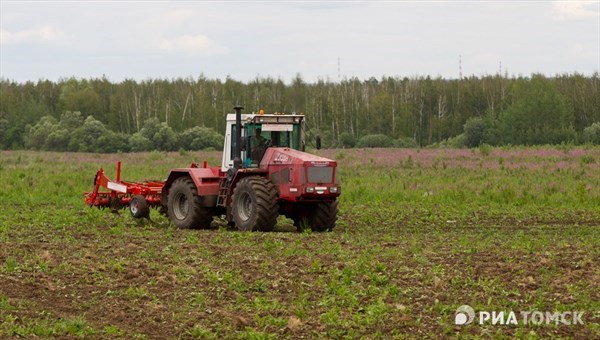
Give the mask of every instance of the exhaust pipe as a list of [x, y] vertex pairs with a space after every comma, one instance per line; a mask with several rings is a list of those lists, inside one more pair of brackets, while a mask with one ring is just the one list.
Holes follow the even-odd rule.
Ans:
[[241, 168], [242, 165], [241, 154], [242, 147], [241, 142], [241, 132], [242, 128], [241, 119], [241, 111], [244, 109], [243, 106], [238, 105], [233, 108], [235, 110], [236, 118], [236, 129], [235, 144], [236, 142], [235, 154], [233, 164], [234, 172]]

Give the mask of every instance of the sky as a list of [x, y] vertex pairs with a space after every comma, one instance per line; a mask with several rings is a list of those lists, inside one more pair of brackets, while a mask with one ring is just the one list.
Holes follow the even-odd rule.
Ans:
[[426, 76], [458, 79], [461, 69], [464, 76], [480, 76], [500, 73], [511, 76], [541, 73], [549, 76], [574, 72], [589, 75], [600, 70], [600, 1], [237, 1], [20, 1], [0, 0], [0, 78], [21, 82], [48, 79], [54, 81], [68, 77], [87, 78], [105, 77], [112, 81], [197, 77], [223, 80], [228, 77], [245, 82], [258, 78], [279, 78], [288, 84], [299, 74], [305, 82], [332, 81], [354, 77], [362, 80], [372, 78]]

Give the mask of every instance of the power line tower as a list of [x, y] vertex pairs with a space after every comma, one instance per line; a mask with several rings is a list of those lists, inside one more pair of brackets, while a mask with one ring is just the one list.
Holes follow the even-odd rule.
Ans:
[[463, 78], [462, 61], [462, 57], [463, 56], [459, 55], [459, 79], [462, 80]]

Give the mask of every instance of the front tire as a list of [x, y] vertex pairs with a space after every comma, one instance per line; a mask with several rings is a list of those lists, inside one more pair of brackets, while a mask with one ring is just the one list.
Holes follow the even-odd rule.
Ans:
[[277, 223], [278, 212], [279, 208], [277, 202], [277, 190], [271, 181], [266, 178], [258, 176], [252, 176], [241, 179], [234, 188], [232, 199], [232, 214], [235, 225], [240, 231], [251, 231], [255, 230], [266, 231], [272, 231]]
[[299, 214], [293, 217], [294, 223], [298, 230], [299, 231], [303, 231], [306, 227], [310, 227], [313, 232], [319, 232], [332, 231], [337, 220], [338, 208], [338, 201], [332, 202], [325, 202], [313, 204], [300, 208], [299, 209]]
[[181, 177], [174, 181], [169, 191], [167, 208], [169, 217], [176, 227], [182, 229], [209, 229], [213, 218], [211, 209], [207, 207], [202, 206], [201, 197], [197, 195], [197, 189], [192, 179], [188, 177]]

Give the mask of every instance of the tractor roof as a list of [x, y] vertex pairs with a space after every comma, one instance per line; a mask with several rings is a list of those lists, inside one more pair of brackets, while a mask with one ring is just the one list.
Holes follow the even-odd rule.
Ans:
[[[296, 123], [300, 123], [304, 118], [304, 114], [296, 114], [294, 113], [290, 114], [286, 113], [264, 114], [259, 114], [254, 113], [250, 114], [242, 114], [241, 119], [243, 123], [251, 122], [260, 123], [285, 123], [289, 124]], [[227, 116], [227, 122], [235, 122], [236, 118], [234, 113], [228, 113]]]

